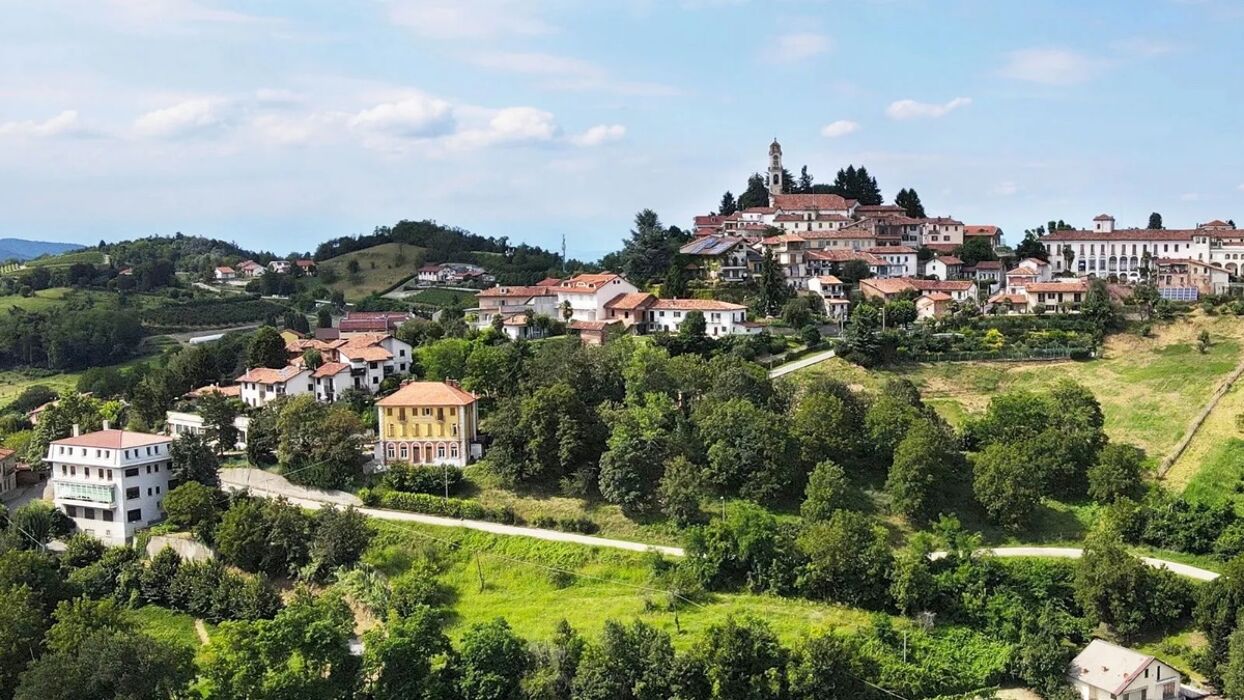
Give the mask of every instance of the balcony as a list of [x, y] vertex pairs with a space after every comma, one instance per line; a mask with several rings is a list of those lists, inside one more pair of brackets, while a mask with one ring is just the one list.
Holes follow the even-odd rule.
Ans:
[[90, 507], [115, 507], [116, 496], [114, 487], [110, 484], [96, 484], [54, 480], [55, 500], [59, 502]]

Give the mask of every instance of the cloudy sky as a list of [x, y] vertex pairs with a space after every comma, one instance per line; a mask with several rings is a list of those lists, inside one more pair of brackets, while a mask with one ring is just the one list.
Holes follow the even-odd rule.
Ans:
[[1163, 212], [1168, 226], [1244, 216], [1243, 4], [1214, 0], [1103, 0], [1090, 3], [932, 0], [824, 1], [658, 0], [0, 0], [0, 236], [86, 242], [182, 230], [283, 253], [408, 217], [429, 219], [555, 247], [565, 235], [570, 254], [590, 259], [615, 247], [637, 209], [652, 207], [669, 223], [685, 225], [764, 166], [769, 139], [779, 137], [792, 172], [804, 164], [822, 180], [849, 163], [867, 165], [889, 200], [900, 187], [917, 187], [929, 213], [1003, 226], [1009, 237], [1052, 217], [1085, 225], [1095, 213], [1111, 212], [1125, 225], [1143, 225], [1150, 210]]

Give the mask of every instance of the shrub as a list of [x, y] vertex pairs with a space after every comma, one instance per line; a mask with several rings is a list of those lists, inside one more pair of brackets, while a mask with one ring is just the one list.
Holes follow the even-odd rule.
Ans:
[[365, 505], [395, 510], [401, 510], [462, 519], [481, 520], [511, 524], [520, 522], [511, 508], [494, 509], [486, 508], [476, 500], [449, 498], [420, 493], [411, 493], [382, 489], [363, 489], [358, 493]]
[[443, 494], [447, 484], [450, 494], [458, 493], [463, 481], [462, 470], [453, 467], [447, 468], [430, 465], [416, 465], [400, 463], [392, 465], [382, 478], [382, 485], [395, 491], [439, 495]]

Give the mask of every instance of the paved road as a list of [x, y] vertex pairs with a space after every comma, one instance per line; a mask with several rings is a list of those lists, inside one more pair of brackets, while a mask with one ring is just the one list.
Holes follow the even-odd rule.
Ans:
[[517, 536], [641, 552], [653, 550], [669, 556], [684, 556], [682, 548], [641, 543], [535, 528], [515, 526], [482, 521], [466, 520], [399, 511], [362, 507], [357, 497], [343, 492], [308, 489], [290, 484], [283, 477], [260, 470], [239, 468], [221, 470], [222, 485], [231, 490], [248, 490], [256, 496], [273, 498], [283, 496], [296, 505], [316, 510], [326, 504], [355, 505], [364, 515], [386, 520], [412, 522], [437, 526], [472, 529], [500, 535]]
[[[222, 486], [232, 490], [248, 490], [256, 496], [273, 498], [283, 496], [296, 505], [316, 510], [326, 504], [351, 505], [370, 517], [395, 521], [413, 522], [438, 526], [472, 529], [500, 535], [519, 536], [641, 552], [653, 550], [669, 556], [684, 557], [683, 548], [605, 538], [536, 528], [515, 526], [482, 521], [465, 520], [400, 511], [362, 507], [358, 498], [346, 492], [309, 489], [291, 484], [279, 475], [256, 469], [233, 468], [221, 470]], [[1080, 548], [1035, 546], [990, 548], [983, 551], [999, 557], [1026, 557], [1079, 559], [1083, 554]], [[1211, 581], [1219, 577], [1218, 573], [1186, 564], [1142, 556], [1143, 563], [1156, 568], [1166, 568], [1178, 575], [1202, 581]], [[929, 556], [935, 560], [945, 557], [947, 552], [934, 552]]]
[[[1030, 546], [1008, 547], [992, 548], [985, 550], [995, 556], [1002, 557], [1027, 557], [1079, 559], [1082, 555], [1082, 550], [1078, 548]], [[1148, 557], [1141, 557], [1143, 563], [1156, 568], [1166, 568], [1178, 575], [1202, 581], [1211, 581], [1219, 577], [1219, 573], [1185, 564]], [[934, 552], [929, 556], [934, 559], [939, 559], [945, 556], [947, 552]]]
[[829, 350], [813, 354], [785, 364], [776, 367], [769, 371], [768, 375], [770, 379], [777, 378], [789, 373], [818, 363], [829, 359], [835, 356], [834, 350]]

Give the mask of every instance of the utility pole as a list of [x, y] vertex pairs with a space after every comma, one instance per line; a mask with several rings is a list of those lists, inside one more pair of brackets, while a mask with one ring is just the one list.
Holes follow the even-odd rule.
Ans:
[[567, 263], [566, 242], [565, 235], [563, 232], [561, 239], [561, 246], [562, 270], [563, 276], [566, 272]]

